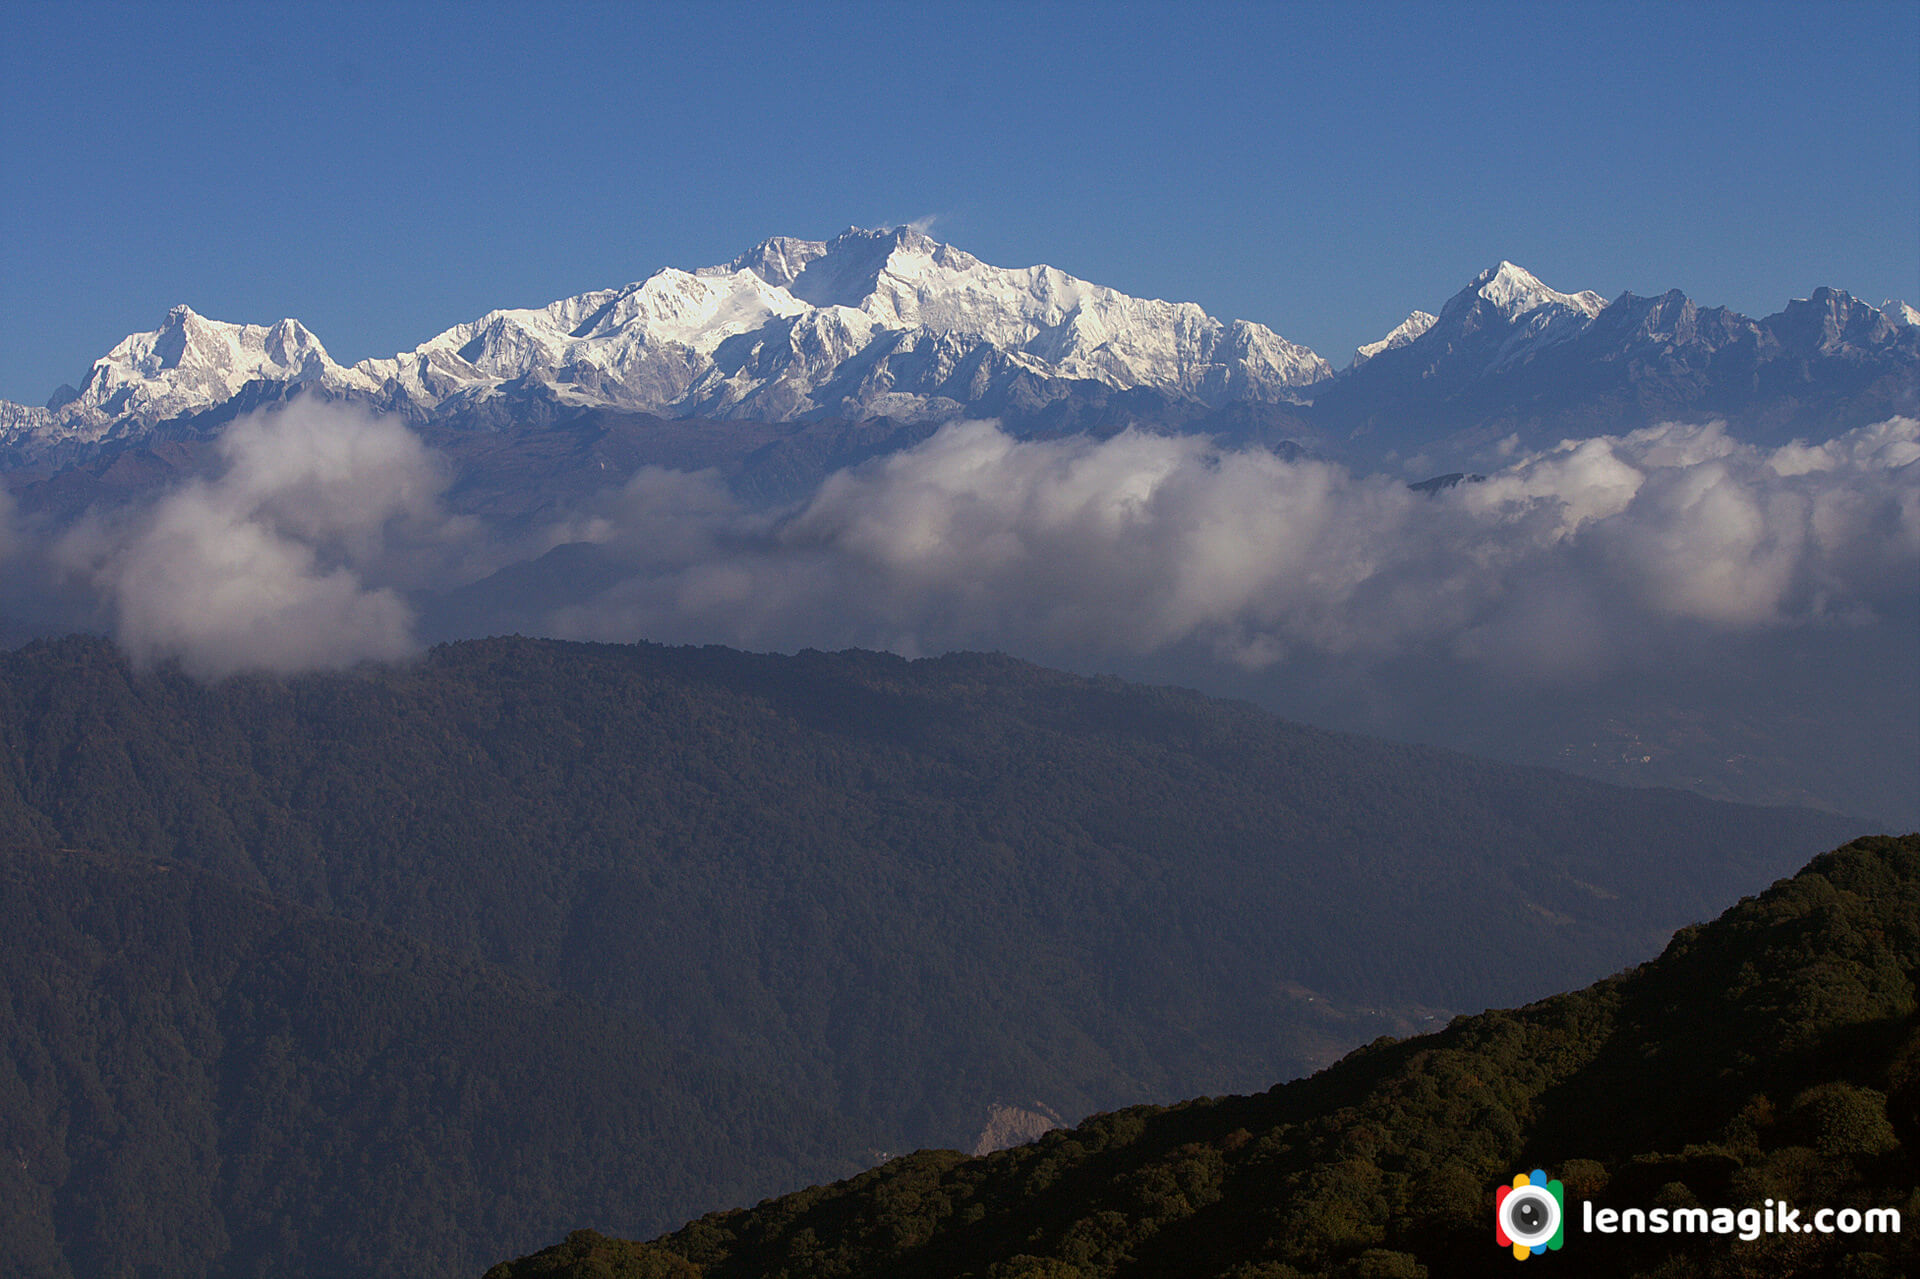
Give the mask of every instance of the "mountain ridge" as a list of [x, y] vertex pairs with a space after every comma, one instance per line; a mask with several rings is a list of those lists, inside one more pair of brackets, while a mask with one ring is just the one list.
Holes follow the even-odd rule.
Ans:
[[[1045, 266], [1001, 268], [908, 227], [846, 231], [828, 241], [773, 236], [724, 264], [690, 270], [665, 267], [637, 282], [562, 298], [543, 307], [494, 309], [394, 355], [341, 366], [297, 319], [259, 326], [210, 320], [178, 305], [157, 330], [129, 335], [44, 407], [0, 403], [0, 453], [24, 458], [145, 435], [162, 422], [219, 412], [224, 405], [306, 391], [423, 419], [491, 421], [532, 398], [556, 412], [618, 411], [725, 422], [942, 421], [967, 414], [1072, 428], [1089, 420], [1085, 405], [1113, 396], [1147, 397], [1122, 410], [1125, 420], [1171, 425], [1237, 410], [1269, 408], [1340, 447], [1381, 431], [1510, 419], [1516, 411], [1563, 421], [1546, 387], [1624, 380], [1626, 390], [1600, 385], [1616, 409], [1741, 412], [1750, 400], [1803, 401], [1839, 370], [1845, 395], [1893, 378], [1876, 396], [1895, 412], [1920, 402], [1920, 312], [1898, 300], [1875, 308], [1827, 287], [1759, 321], [1669, 292], [1655, 300], [1559, 292], [1508, 260], [1486, 269], [1433, 313], [1416, 311], [1377, 342], [1362, 345], [1344, 370], [1259, 323], [1214, 318], [1196, 304], [1137, 298]], [[1789, 422], [1821, 419], [1788, 405]]]
[[159, 330], [131, 335], [95, 364], [78, 392], [57, 394], [47, 424], [97, 436], [129, 418], [150, 422], [216, 406], [252, 375], [429, 413], [446, 411], [530, 376], [573, 404], [719, 418], [945, 414], [978, 400], [981, 384], [1094, 382], [1117, 390], [1148, 388], [1216, 405], [1231, 399], [1276, 400], [1333, 372], [1321, 357], [1256, 323], [1216, 320], [1195, 304], [1135, 298], [1047, 266], [1001, 269], [907, 227], [877, 232], [852, 228], [828, 242], [770, 238], [724, 266], [661, 269], [639, 282], [556, 300], [543, 308], [493, 310], [391, 357], [339, 366], [296, 320], [265, 328], [208, 320], [177, 306]]
[[[0, 743], [21, 763], [0, 777], [0, 836], [182, 857], [321, 908], [405, 928], [433, 944], [524, 961], [606, 998], [654, 1005], [663, 973], [704, 984], [713, 929], [765, 947], [815, 919], [817, 904], [884, 887], [886, 927], [814, 921], [810, 962], [860, 972], [883, 937], [919, 955], [943, 992], [922, 1030], [966, 1043], [972, 1017], [998, 1026], [1006, 1044], [978, 1048], [960, 1076], [1074, 1108], [1187, 1080], [1215, 1087], [1276, 1063], [1310, 1060], [1324, 1010], [1276, 980], [1367, 1010], [1346, 1033], [1382, 1023], [1384, 991], [1425, 1010], [1536, 990], [1543, 974], [1595, 973], [1650, 944], [1725, 886], [1759, 883], [1852, 821], [1802, 810], [1754, 810], [1674, 792], [1628, 791], [1546, 772], [1305, 728], [1247, 706], [972, 653], [914, 662], [878, 653], [762, 655], [723, 650], [503, 639], [436, 646], [420, 663], [325, 676], [240, 678], [210, 688], [168, 669], [140, 673], [100, 640], [43, 641], [0, 658]], [[780, 1059], [821, 1087], [920, 1119], [923, 1135], [958, 1123], [936, 1078], [886, 1079], [813, 1043], [815, 1029], [787, 1024], [788, 978], [775, 969], [698, 1030], [718, 1042], [794, 1042]], [[949, 940], [1021, 950], [1028, 935], [1050, 939], [1020, 978], [987, 1003], [952, 967]], [[1468, 933], [1503, 955], [1532, 952], [1530, 970], [1452, 971], [1445, 959]], [[891, 1044], [888, 1004], [906, 973], [867, 976], [875, 1011], [843, 1032]], [[1026, 1005], [1055, 1024], [1082, 1021], [1080, 1046], [1041, 1043], [1005, 1010]], [[1589, 842], [1575, 870], [1549, 851], [1549, 831], [1578, 826]], [[1153, 994], [1187, 969], [1196, 981], [1171, 1022]], [[769, 923], [747, 929], [741, 884], [759, 875]], [[1160, 1034], [1196, 1036], [1172, 1066], [1141, 1045]], [[1115, 950], [1117, 929], [1163, 948], [1154, 966]], [[657, 920], [647, 936], [606, 933], [630, 908]], [[930, 934], [903, 928], [906, 906], [950, 925]], [[1327, 959], [1349, 934], [1375, 938], [1364, 955]], [[1129, 974], [1114, 991], [1082, 989], [1094, 972]], [[1454, 902], [1446, 930], [1421, 923], [1441, 899]], [[1040, 1065], [1080, 1054], [1076, 1083]], [[340, 739], [380, 741], [379, 751], [336, 751]], [[1260, 903], [1262, 925], [1231, 917]], [[1287, 1025], [1247, 1018], [1257, 1004]]]

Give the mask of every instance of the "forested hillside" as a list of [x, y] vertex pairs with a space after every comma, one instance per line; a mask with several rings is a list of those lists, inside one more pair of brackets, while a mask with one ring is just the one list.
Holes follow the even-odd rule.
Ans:
[[636, 1204], [660, 1214], [748, 1201], [821, 1172], [850, 1172], [858, 1139], [826, 1107], [672, 1047], [647, 1023], [365, 924], [318, 915], [174, 862], [17, 848], [0, 849], [0, 1156], [0, 1272], [12, 1276], [213, 1275], [416, 1276], [485, 1265], [491, 1241], [515, 1238], [529, 1246], [578, 1220], [636, 1220]]
[[[489, 1279], [577, 1279], [590, 1275], [723, 1279], [1180, 1276], [1286, 1279], [1325, 1274], [1381, 1279], [1490, 1274], [1510, 1263], [1492, 1237], [1494, 1186], [1536, 1166], [1564, 1181], [1570, 1219], [1563, 1249], [1541, 1260], [1555, 1274], [1587, 1276], [1890, 1276], [1920, 1269], [1920, 1019], [1920, 837], [1859, 839], [1707, 925], [1681, 931], [1657, 960], [1581, 991], [1517, 1009], [1461, 1018], [1436, 1035], [1370, 1045], [1316, 1076], [1252, 1095], [1120, 1111], [983, 1159], [924, 1151], [844, 1182], [700, 1220], [648, 1246], [578, 1232], [561, 1245], [487, 1272]], [[1899, 1234], [1585, 1235], [1579, 1200], [1601, 1207], [1759, 1207], [1768, 1197], [1805, 1210], [1896, 1207], [1905, 1227]]]
[[[593, 1126], [641, 1100], [629, 1068], [658, 1074], [656, 1174], [613, 1185], [555, 1171], [549, 1207], [457, 1210], [439, 1244], [445, 1257], [510, 1255], [522, 1226], [561, 1220], [639, 1235], [773, 1184], [797, 1184], [918, 1146], [971, 1146], [994, 1103], [1050, 1108], [1069, 1118], [1147, 1100], [1261, 1087], [1320, 1066], [1354, 1044], [1575, 984], [1654, 952], [1667, 936], [1851, 833], [1840, 819], [1597, 784], [1289, 725], [1246, 706], [970, 654], [915, 662], [867, 652], [792, 656], [508, 639], [443, 646], [416, 663], [332, 675], [198, 683], [172, 670], [136, 672], [105, 642], [70, 638], [0, 655], [0, 841], [84, 851], [108, 867], [163, 861], [212, 875], [200, 892], [230, 915], [298, 910], [320, 949], [289, 950], [269, 992], [248, 1004], [210, 1003], [251, 960], [202, 958], [155, 972], [81, 956], [146, 953], [98, 932], [93, 914], [141, 894], [104, 870], [80, 893], [58, 857], [22, 854], [9, 902], [50, 921], [8, 949], [5, 982], [25, 993], [47, 968], [79, 974], [17, 1016], [5, 1066], [27, 1081], [22, 1202], [61, 1224], [13, 1236], [91, 1258], [134, 1220], [184, 1260], [215, 1238], [177, 1203], [221, 1206], [232, 1143], [286, 1143], [271, 1230], [238, 1198], [208, 1273], [236, 1273], [322, 1248], [371, 1259], [398, 1231], [372, 1173], [336, 1174], [327, 1159], [374, 1159], [356, 1143], [358, 1083], [309, 1093], [308, 1078], [425, 1079], [461, 1063], [492, 1012], [450, 1025], [414, 1016], [491, 982], [501, 1025], [564, 993], [588, 1043], [526, 1036], [527, 1065], [478, 1063], [505, 1114], [530, 1093], [601, 1098], [572, 1121]], [[317, 981], [359, 982], [346, 938], [424, 948], [444, 970], [345, 1041], [308, 1042], [303, 1067], [261, 1079], [256, 1122], [245, 1090], [156, 1083], [133, 1058], [80, 1103], [44, 1092], [49, 1048], [32, 1038], [66, 1007], [87, 1008], [63, 1051], [80, 1063], [123, 1022], [186, 1061], [277, 1034], [278, 1005]], [[518, 1164], [466, 1154], [472, 1134], [403, 1135], [446, 1118], [440, 1104], [381, 1114], [396, 1140], [456, 1153], [416, 1157], [422, 1201], [449, 1206], [520, 1199]], [[139, 1209], [112, 1187], [155, 1160], [204, 1181]], [[420, 1040], [380, 1037], [411, 1021], [438, 1028]], [[282, 945], [240, 928], [223, 945]], [[633, 1044], [634, 1061], [586, 1049]]]

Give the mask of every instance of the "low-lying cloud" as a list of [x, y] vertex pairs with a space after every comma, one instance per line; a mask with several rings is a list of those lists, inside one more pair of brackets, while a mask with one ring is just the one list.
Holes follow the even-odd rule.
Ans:
[[364, 659], [395, 659], [415, 650], [414, 612], [398, 591], [474, 531], [471, 521], [450, 520], [437, 500], [447, 481], [446, 468], [402, 423], [341, 407], [296, 403], [281, 410], [238, 419], [221, 437], [216, 450], [226, 469], [215, 478], [190, 481], [143, 508], [91, 516], [63, 535], [52, 551], [57, 565], [90, 581], [105, 599], [119, 641], [138, 662], [173, 657], [198, 674], [216, 676], [243, 669], [286, 671], [343, 666]]
[[1547, 676], [1603, 663], [1647, 626], [1679, 622], [1731, 629], [1845, 623], [1914, 596], [1920, 547], [1920, 423], [1897, 418], [1820, 445], [1764, 450], [1737, 442], [1718, 426], [1666, 426], [1579, 442], [1517, 461], [1496, 475], [1431, 494], [1323, 462], [1215, 447], [1204, 438], [1127, 433], [1105, 440], [1016, 441], [987, 422], [952, 424], [918, 447], [830, 477], [801, 510], [776, 520], [740, 509], [715, 477], [649, 470], [636, 477], [581, 533], [627, 567], [618, 585], [550, 617], [553, 631], [585, 637], [702, 639], [765, 646], [868, 644], [914, 653], [963, 646], [1140, 655], [1197, 642], [1227, 661], [1256, 670], [1303, 651], [1365, 660], [1425, 649]]
[[[1217, 446], [1203, 437], [1143, 434], [1022, 442], [986, 422], [952, 423], [918, 446], [829, 476], [803, 505], [774, 512], [746, 508], [715, 473], [646, 468], [514, 547], [502, 529], [448, 514], [442, 500], [450, 468], [401, 422], [338, 406], [300, 403], [235, 422], [218, 442], [219, 474], [185, 483], [140, 507], [91, 515], [59, 537], [47, 557], [98, 594], [120, 641], [139, 661], [173, 658], [210, 677], [245, 668], [290, 671], [401, 657], [418, 647], [413, 596], [470, 584], [493, 568], [572, 543], [571, 556], [463, 592], [469, 632], [519, 628], [578, 638], [724, 643], [760, 648], [869, 646], [916, 654], [969, 646], [1088, 661], [1196, 652], [1238, 671], [1281, 669], [1298, 658], [1349, 666], [1434, 659], [1536, 681], [1594, 677], [1668, 632], [1742, 632], [1832, 626], [1920, 610], [1920, 422], [1900, 417], [1819, 444], [1756, 449], [1715, 426], [1666, 426], [1577, 442], [1516, 460], [1494, 475], [1430, 493], [1327, 462]], [[0, 555], [9, 549], [7, 511], [0, 505]]]

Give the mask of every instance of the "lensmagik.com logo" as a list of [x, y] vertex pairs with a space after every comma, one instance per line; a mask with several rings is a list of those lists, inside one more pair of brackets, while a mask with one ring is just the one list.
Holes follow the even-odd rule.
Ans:
[[1529, 1174], [1517, 1174], [1509, 1185], [1500, 1185], [1496, 1191], [1495, 1214], [1496, 1241], [1502, 1248], [1511, 1248], [1516, 1260], [1562, 1248], [1564, 1241], [1564, 1190], [1560, 1180], [1549, 1180], [1545, 1170], [1535, 1169]]

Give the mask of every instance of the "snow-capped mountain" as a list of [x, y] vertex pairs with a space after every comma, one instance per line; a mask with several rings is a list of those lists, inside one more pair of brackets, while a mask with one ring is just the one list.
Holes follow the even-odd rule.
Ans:
[[49, 431], [53, 421], [53, 413], [45, 407], [18, 404], [0, 399], [0, 446], [10, 441], [37, 437]]
[[[156, 331], [129, 336], [43, 408], [0, 403], [0, 464], [78, 460], [104, 441], [138, 442], [165, 423], [165, 435], [192, 439], [245, 409], [300, 393], [354, 399], [456, 432], [476, 428], [517, 431], [594, 414], [807, 425], [810, 442], [765, 465], [791, 482], [919, 436], [935, 422], [965, 415], [998, 417], [1016, 432], [1114, 431], [1128, 425], [1222, 431], [1266, 444], [1349, 454], [1358, 462], [1433, 454], [1428, 444], [1456, 441], [1455, 470], [1480, 464], [1470, 453], [1518, 431], [1523, 440], [1629, 429], [1672, 416], [1716, 416], [1784, 440], [1920, 411], [1920, 311], [1895, 300], [1876, 308], [1828, 288], [1761, 320], [1698, 305], [1677, 290], [1653, 298], [1560, 292], [1509, 261], [1484, 270], [1435, 312], [1416, 311], [1342, 370], [1257, 323], [1217, 320], [1195, 304], [1136, 298], [1048, 267], [998, 268], [910, 228], [848, 231], [828, 241], [770, 238], [722, 266], [661, 270], [636, 283], [562, 299], [542, 308], [494, 310], [397, 355], [341, 367], [297, 320], [266, 326], [219, 323], [177, 306]], [[707, 433], [670, 459], [677, 466], [769, 443], [772, 435]]]
[[156, 331], [130, 335], [94, 364], [79, 389], [63, 388], [48, 405], [40, 427], [58, 424], [71, 439], [97, 438], [120, 421], [153, 422], [195, 412], [229, 401], [252, 381], [323, 387], [337, 393], [373, 392], [378, 384], [333, 362], [317, 338], [296, 320], [284, 319], [271, 326], [233, 324], [204, 318], [185, 305], [177, 305]]
[[1563, 312], [1578, 312], [1590, 318], [1606, 306], [1606, 299], [1589, 289], [1576, 294], [1566, 294], [1550, 288], [1525, 269], [1504, 260], [1483, 273], [1445, 305], [1442, 313], [1459, 313], [1484, 303], [1512, 322], [1546, 307], [1551, 307]]
[[1481, 273], [1442, 305], [1437, 315], [1417, 310], [1379, 341], [1359, 347], [1340, 380], [1315, 396], [1338, 404], [1379, 395], [1383, 387], [1400, 388], [1410, 380], [1418, 384], [1418, 397], [1449, 396], [1471, 383], [1530, 360], [1544, 350], [1579, 336], [1608, 305], [1593, 291], [1566, 293], [1553, 289], [1526, 270], [1505, 259]]
[[1415, 310], [1408, 317], [1381, 339], [1375, 342], [1364, 344], [1357, 348], [1349, 366], [1349, 371], [1357, 369], [1382, 352], [1404, 346], [1425, 334], [1436, 321], [1437, 317], [1425, 311]]
[[502, 395], [539, 393], [562, 405], [632, 409], [665, 416], [774, 421], [885, 416], [911, 420], [1045, 404], [1087, 384], [1119, 391], [1148, 390], [1210, 408], [1238, 401], [1281, 402], [1333, 372], [1317, 354], [1253, 322], [1215, 320], [1197, 305], [1136, 298], [1046, 266], [1001, 269], [909, 228], [876, 231], [851, 229], [830, 241], [772, 238], [725, 265], [694, 270], [664, 269], [637, 283], [560, 300], [542, 308], [499, 310], [447, 330], [410, 351], [342, 368], [297, 320], [266, 327], [220, 323], [177, 306], [158, 330], [128, 337], [94, 365], [78, 392], [57, 396], [44, 415], [20, 409], [0, 429], [82, 442], [217, 407], [254, 381], [315, 388], [430, 417], [449, 415]]
[[1475, 340], [1497, 339], [1481, 372], [1485, 373], [1525, 360], [1543, 349], [1578, 336], [1607, 305], [1606, 300], [1591, 290], [1569, 295], [1550, 288], [1526, 270], [1504, 260], [1483, 273], [1445, 304], [1428, 333], [1465, 345], [1473, 345]]
[[1021, 378], [1040, 383], [1091, 382], [1122, 390], [1145, 387], [1215, 405], [1234, 399], [1278, 400], [1332, 372], [1321, 357], [1255, 323], [1217, 321], [1196, 305], [1134, 298], [1045, 266], [1000, 269], [906, 227], [889, 231], [850, 230], [831, 241], [770, 239], [728, 264], [686, 272], [667, 268], [634, 285], [562, 300], [540, 310], [496, 311], [388, 360], [365, 361], [353, 371], [429, 406], [491, 394], [513, 380], [536, 376], [564, 400], [636, 408], [667, 415], [778, 420], [812, 417], [941, 417], [975, 407], [1001, 385]]

